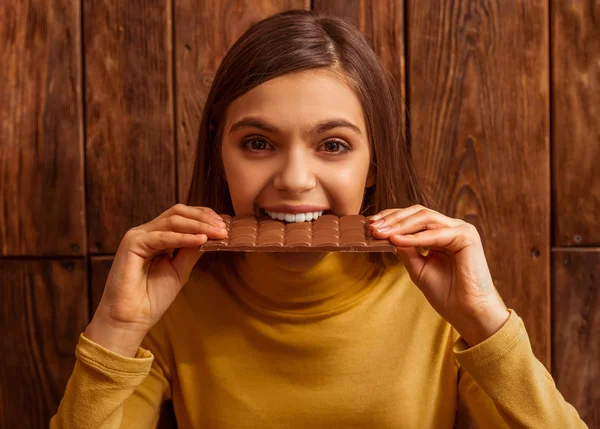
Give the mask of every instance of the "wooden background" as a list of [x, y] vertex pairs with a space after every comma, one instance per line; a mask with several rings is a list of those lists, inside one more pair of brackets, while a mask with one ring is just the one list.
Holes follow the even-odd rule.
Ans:
[[600, 0], [381, 0], [265, 0], [231, 1], [203, 0], [19, 0], [0, 4], [0, 391], [0, 428], [45, 428], [57, 407], [74, 364], [74, 349], [100, 298], [111, 260], [124, 233], [133, 226], [146, 222], [177, 202], [184, 202], [190, 180], [200, 116], [213, 76], [226, 51], [251, 23], [289, 8], [311, 8], [349, 18], [362, 29], [399, 81], [398, 91], [407, 98], [410, 137], [418, 169], [440, 203], [437, 209], [450, 216], [462, 218], [478, 226], [495, 283], [506, 303], [524, 318], [536, 355], [551, 371], [562, 394], [574, 405], [591, 428], [600, 428], [600, 232], [597, 221], [600, 211]]

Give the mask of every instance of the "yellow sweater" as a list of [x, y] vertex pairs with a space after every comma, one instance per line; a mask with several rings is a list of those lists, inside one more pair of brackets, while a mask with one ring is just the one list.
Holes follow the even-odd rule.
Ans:
[[190, 279], [160, 321], [146, 337], [135, 358], [122, 357], [80, 335], [76, 351], [77, 361], [59, 408], [50, 425], [50, 429], [115, 428], [155, 428], [162, 401], [172, 400], [179, 428], [363, 428], [453, 428], [457, 407], [463, 407], [482, 428], [586, 428], [575, 409], [564, 400], [546, 369], [534, 356], [521, 318], [513, 311], [498, 333], [470, 349], [451, 326], [432, 309], [400, 263], [381, 269], [368, 262], [364, 253], [329, 253], [317, 266], [306, 272], [292, 272], [276, 267], [265, 253], [242, 253], [237, 261], [212, 275], [198, 263]]

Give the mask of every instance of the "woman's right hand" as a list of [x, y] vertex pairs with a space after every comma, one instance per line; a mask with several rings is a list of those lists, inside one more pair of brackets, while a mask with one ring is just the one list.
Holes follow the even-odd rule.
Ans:
[[[86, 337], [116, 352], [133, 356], [146, 333], [160, 320], [181, 289], [187, 282], [194, 266], [202, 254], [197, 248], [209, 239], [218, 239], [226, 237], [227, 233], [223, 221], [216, 212], [208, 208], [176, 204], [148, 223], [132, 228], [124, 235], [113, 261], [100, 303], [91, 323], [85, 333]], [[181, 249], [176, 256], [172, 257], [173, 251], [177, 248]]]

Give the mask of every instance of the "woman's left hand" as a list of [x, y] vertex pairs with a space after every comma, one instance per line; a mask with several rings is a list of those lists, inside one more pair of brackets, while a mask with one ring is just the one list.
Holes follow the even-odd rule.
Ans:
[[[420, 289], [435, 310], [457, 330], [469, 345], [473, 346], [489, 337], [501, 327], [509, 316], [508, 310], [495, 289], [483, 250], [481, 239], [477, 230], [474, 226], [460, 219], [454, 219], [420, 205], [415, 205], [407, 208], [384, 210], [370, 218], [370, 228], [374, 237], [381, 239], [388, 238], [396, 247], [398, 257], [406, 268], [412, 280]], [[430, 248], [426, 256], [419, 253], [418, 248]]]

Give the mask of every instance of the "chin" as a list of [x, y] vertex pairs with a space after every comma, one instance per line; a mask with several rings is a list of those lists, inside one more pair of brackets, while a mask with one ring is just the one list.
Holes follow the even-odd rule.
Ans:
[[273, 259], [279, 267], [291, 271], [306, 271], [314, 266], [326, 256], [327, 252], [268, 252], [269, 257]]

